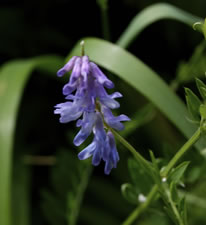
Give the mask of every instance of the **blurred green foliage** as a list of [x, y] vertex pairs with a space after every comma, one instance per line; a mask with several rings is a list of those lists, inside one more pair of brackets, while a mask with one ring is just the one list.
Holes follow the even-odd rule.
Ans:
[[[136, 206], [140, 205], [142, 197], [146, 197], [152, 187], [153, 181], [145, 175], [139, 165], [132, 159], [121, 144], [117, 145], [121, 159], [117, 169], [108, 177], [103, 174], [103, 164], [93, 170], [89, 161], [79, 162], [76, 155], [79, 149], [74, 149], [72, 142], [74, 135], [77, 131], [74, 124], [62, 125], [58, 123], [58, 119], [53, 113], [53, 106], [62, 100], [61, 88], [64, 80], [57, 80], [55, 73], [64, 63], [63, 58], [68, 54], [79, 39], [86, 36], [93, 36], [102, 37], [100, 10], [96, 1], [69, 1], [63, 0], [57, 1], [14, 1], [10, 0], [0, 2], [0, 23], [1, 37], [0, 54], [1, 58], [0, 83], [0, 159], [1, 163], [0, 190], [0, 220], [3, 225], [64, 225], [121, 224]], [[202, 35], [188, 27], [175, 21], [160, 21], [146, 28], [137, 39], [135, 35], [128, 50], [143, 61], [160, 75], [162, 79], [172, 86], [183, 100], [183, 86], [190, 86], [186, 91], [186, 98], [192, 120], [199, 121], [200, 115], [205, 116], [205, 108], [201, 107], [199, 116], [196, 112], [201, 103], [197, 100], [200, 96], [205, 97], [204, 85], [197, 79], [199, 96], [196, 90], [192, 91], [195, 83], [194, 77], [204, 78], [206, 67], [205, 42]], [[115, 81], [116, 89], [124, 94], [124, 98], [120, 100], [122, 113], [128, 114], [133, 119], [122, 133], [132, 145], [136, 147], [145, 158], [149, 159], [149, 149], [154, 149], [158, 166], [165, 165], [168, 161], [165, 156], [165, 150], [168, 157], [174, 154], [177, 146], [181, 146], [185, 142], [185, 138], [167, 118], [156, 108], [147, 101], [155, 95], [144, 97], [139, 94], [136, 89], [118, 77], [111, 73], [110, 78]], [[201, 225], [206, 223], [205, 211], [206, 207], [206, 176], [205, 151], [200, 153], [194, 150], [185, 157], [191, 163], [185, 172], [186, 164], [180, 164], [170, 175], [177, 181], [185, 173], [178, 185], [168, 181], [174, 199], [177, 193], [182, 199], [177, 205], [182, 213], [184, 209], [184, 201], [186, 201], [188, 210], [188, 225]], [[103, 4], [108, 13], [111, 41], [116, 42], [133, 18], [146, 7], [159, 2], [155, 0], [149, 2], [129, 0], [119, 1], [97, 1]], [[151, 204], [147, 212], [140, 216], [138, 224], [147, 225], [168, 225], [173, 223], [162, 209], [164, 204], [161, 199]], [[198, 0], [194, 2], [168, 0], [163, 3], [169, 3], [197, 16], [205, 18], [206, 1]], [[27, 162], [24, 155], [34, 157], [34, 161]], [[38, 156], [45, 156], [46, 161], [42, 163], [38, 160]], [[154, 82], [144, 84], [151, 90]], [[180, 114], [178, 120], [185, 120], [185, 115]], [[55, 159], [52, 164], [48, 161], [51, 156]], [[169, 146], [170, 152], [164, 148], [165, 144]], [[126, 71], [131, 69], [129, 62]], [[165, 106], [172, 103], [166, 101]], [[176, 109], [171, 105], [171, 111]], [[161, 121], [161, 125], [154, 122]], [[145, 76], [137, 73], [136, 76]], [[98, 55], [104, 54], [99, 51]], [[160, 96], [166, 94], [161, 92]]]

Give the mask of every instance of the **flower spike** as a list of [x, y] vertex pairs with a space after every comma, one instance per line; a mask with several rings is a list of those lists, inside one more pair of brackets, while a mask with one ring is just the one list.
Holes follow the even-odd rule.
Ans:
[[119, 108], [120, 104], [115, 99], [123, 96], [119, 92], [115, 92], [111, 95], [107, 94], [105, 88], [113, 88], [114, 86], [113, 82], [109, 80], [96, 64], [90, 61], [88, 56], [84, 54], [84, 43], [81, 41], [82, 51], [82, 57], [74, 56], [57, 72], [57, 76], [61, 77], [66, 73], [72, 70], [69, 81], [63, 88], [63, 93], [66, 97], [67, 102], [56, 104], [54, 114], [60, 114], [60, 123], [67, 123], [71, 121], [77, 120], [76, 126], [81, 128], [74, 139], [74, 144], [77, 146], [81, 145], [92, 132], [94, 137], [92, 143], [90, 144], [78, 154], [79, 159], [82, 160], [92, 157], [92, 164], [97, 167], [102, 159], [105, 163], [105, 168], [104, 170], [105, 174], [109, 174], [112, 168], [116, 168], [119, 160], [119, 155], [117, 151], [114, 136], [111, 131], [110, 127], [117, 130], [122, 130], [125, 126], [120, 122], [130, 120], [126, 115], [122, 115], [115, 117], [112, 113], [111, 109]]

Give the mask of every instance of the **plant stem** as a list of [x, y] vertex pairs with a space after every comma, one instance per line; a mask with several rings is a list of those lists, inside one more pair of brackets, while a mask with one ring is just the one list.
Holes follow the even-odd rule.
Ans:
[[[170, 171], [175, 165], [180, 158], [192, 147], [192, 145], [196, 143], [200, 137], [201, 133], [201, 129], [199, 127], [197, 130], [189, 140], [184, 144], [170, 161], [166, 168], [163, 171], [161, 175], [164, 177], [166, 177]], [[122, 225], [131, 225], [138, 217], [141, 213], [145, 211], [150, 204], [151, 204], [158, 192], [158, 184], [154, 185], [152, 189], [148, 195], [146, 201], [134, 210], [125, 221]], [[139, 161], [148, 163], [127, 141], [116, 132], [113, 129], [112, 131], [114, 134], [122, 144], [130, 150], [136, 159]], [[183, 225], [181, 221], [180, 225]], [[174, 209], [173, 209], [174, 211], [176, 210]]]
[[156, 185], [154, 185], [152, 189], [148, 195], [145, 202], [143, 203], [132, 212], [128, 218], [124, 221], [122, 225], [128, 225], [132, 224], [137, 217], [146, 209], [147, 209], [147, 208], [154, 199], [156, 195], [158, 190], [158, 186]]
[[97, 2], [100, 8], [101, 12], [102, 29], [103, 39], [104, 37], [104, 39], [109, 41], [110, 39], [110, 31], [109, 26], [108, 11], [108, 0], [97, 0]]
[[178, 211], [176, 206], [171, 197], [170, 192], [168, 198], [168, 199], [172, 209], [174, 213], [179, 224], [180, 225], [185, 225], [181, 218], [181, 217]]
[[134, 157], [140, 164], [147, 173], [149, 172], [148, 169], [149, 166], [150, 168], [150, 164], [149, 161], [148, 161], [138, 153], [138, 151], [129, 143], [119, 134], [114, 130], [111, 128], [109, 128], [114, 135], [119, 141], [120, 142], [132, 153]]
[[184, 154], [189, 150], [191, 146], [193, 146], [200, 137], [201, 133], [201, 131], [199, 127], [196, 132], [193, 135], [179, 150], [175, 155], [170, 161], [166, 168], [163, 171], [161, 175], [164, 177], [167, 176], [170, 171]]
[[85, 54], [85, 52], [84, 47], [85, 43], [83, 39], [80, 43], [81, 49], [81, 56], [84, 56]]
[[102, 15], [101, 14], [102, 20], [102, 30], [104, 39], [109, 41], [110, 39], [109, 23], [108, 18], [108, 11], [106, 8], [105, 10], [103, 9], [101, 13]]
[[163, 199], [163, 202], [164, 200], [166, 204], [168, 207], [168, 203], [169, 204], [174, 214], [176, 221], [177, 223], [178, 221], [178, 225], [185, 225], [182, 219], [175, 203], [172, 198], [172, 197], [171, 193], [169, 189], [169, 185], [167, 183], [163, 183], [165, 184], [159, 186], [160, 190], [161, 188], [163, 192], [164, 192], [165, 196]]

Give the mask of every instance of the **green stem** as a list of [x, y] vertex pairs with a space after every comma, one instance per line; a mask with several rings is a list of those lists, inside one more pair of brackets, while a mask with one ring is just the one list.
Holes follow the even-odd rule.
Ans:
[[171, 197], [170, 192], [168, 198], [168, 199], [172, 209], [176, 217], [179, 224], [180, 225], [185, 225], [181, 218], [181, 217], [178, 211], [176, 206]]
[[150, 163], [142, 157], [134, 147], [129, 143], [120, 135], [114, 130], [111, 128], [109, 128], [114, 135], [119, 141], [121, 143], [132, 153], [134, 157], [140, 164], [147, 173], [149, 172], [148, 169], [149, 166], [150, 168]]
[[133, 211], [130, 215], [122, 224], [123, 225], [128, 225], [132, 224], [137, 217], [143, 212], [144, 212], [154, 199], [156, 195], [158, 190], [158, 186], [156, 185], [154, 185], [152, 189], [148, 195], [145, 202], [143, 203]]
[[201, 133], [201, 131], [199, 127], [196, 132], [193, 135], [180, 149], [170, 161], [166, 168], [163, 171], [161, 175], [164, 177], [167, 176], [170, 171], [184, 154], [190, 149], [190, 147], [194, 145], [200, 137]]
[[110, 31], [109, 26], [108, 11], [108, 0], [97, 0], [97, 2], [100, 8], [101, 12], [102, 29], [103, 39], [104, 37], [104, 39], [109, 41], [110, 39]]
[[109, 23], [108, 16], [108, 11], [107, 9], [103, 9], [102, 11], [101, 9], [102, 24], [102, 30], [104, 39], [109, 41], [110, 39]]
[[85, 43], [83, 39], [80, 43], [81, 49], [81, 56], [84, 56], [85, 55], [85, 51], [84, 47]]
[[[193, 135], [180, 149], [171, 160], [161, 175], [164, 177], [166, 177], [170, 171], [180, 159], [192, 146], [200, 137], [201, 133], [201, 131], [199, 127], [196, 132]], [[138, 217], [141, 213], [145, 211], [150, 204], [151, 204], [158, 192], [158, 184], [154, 185], [152, 189], [148, 195], [146, 201], [134, 210], [125, 221], [122, 225], [129, 225], [133, 223]], [[135, 149], [122, 137], [119, 134], [112, 130], [112, 131], [122, 144], [130, 150], [137, 160], [142, 162], [145, 161], [148, 163], [143, 157], [137, 153]], [[182, 225], [182, 223], [179, 224]]]
[[186, 225], [183, 221], [177, 208], [175, 203], [172, 198], [171, 193], [169, 189], [169, 185], [167, 183], [163, 183], [163, 185], [160, 184], [159, 189], [163, 189], [162, 190], [164, 193], [166, 197], [166, 199], [164, 196], [163, 201], [165, 201], [166, 205], [168, 205], [169, 204], [175, 216], [176, 220], [178, 223], [178, 225]]

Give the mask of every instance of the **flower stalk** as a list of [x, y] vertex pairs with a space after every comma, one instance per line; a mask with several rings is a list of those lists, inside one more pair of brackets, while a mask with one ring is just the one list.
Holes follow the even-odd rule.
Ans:
[[111, 131], [119, 142], [125, 146], [132, 154], [134, 157], [147, 173], [148, 173], [148, 172], [147, 168], [151, 166], [150, 165], [149, 161], [148, 161], [143, 157], [139, 154], [137, 150], [118, 133], [113, 129], [109, 128], [111, 129]]
[[83, 39], [80, 43], [81, 49], [81, 56], [84, 56], [85, 54], [84, 44], [85, 44], [84, 40]]
[[200, 137], [201, 133], [201, 129], [199, 127], [196, 132], [193, 135], [179, 150], [170, 161], [166, 168], [162, 171], [161, 175], [162, 177], [166, 177], [171, 170], [176, 164], [185, 153], [197, 142]]
[[123, 225], [129, 225], [133, 223], [139, 216], [142, 213], [147, 209], [154, 199], [158, 191], [158, 185], [154, 185], [152, 189], [146, 198], [146, 201], [144, 202], [132, 212], [129, 216], [122, 224]]
[[[166, 178], [171, 170], [182, 157], [199, 139], [201, 135], [201, 128], [198, 128], [196, 132], [193, 135], [179, 150], [170, 161], [166, 168], [162, 171], [161, 176]], [[159, 185], [155, 184], [152, 189], [149, 193], [146, 199], [146, 201], [136, 208], [122, 224], [123, 225], [131, 225], [139, 216], [142, 213], [146, 210], [153, 201], [155, 198], [158, 192], [158, 186]], [[173, 206], [173, 211], [177, 213], [176, 210], [178, 209], [174, 208], [174, 204], [171, 204], [172, 208]], [[185, 225], [181, 222], [183, 221], [177, 220], [179, 221], [179, 225]], [[177, 218], [179, 218], [178, 215]]]

